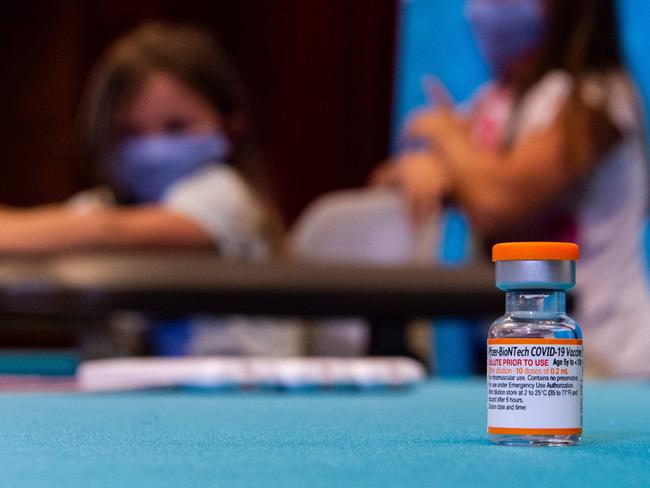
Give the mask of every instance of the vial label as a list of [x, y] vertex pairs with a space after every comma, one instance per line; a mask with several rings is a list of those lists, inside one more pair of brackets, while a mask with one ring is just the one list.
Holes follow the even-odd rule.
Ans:
[[494, 434], [533, 435], [580, 435], [582, 431], [583, 346], [581, 339], [530, 339], [490, 338], [488, 342], [487, 386], [488, 390], [488, 432]]

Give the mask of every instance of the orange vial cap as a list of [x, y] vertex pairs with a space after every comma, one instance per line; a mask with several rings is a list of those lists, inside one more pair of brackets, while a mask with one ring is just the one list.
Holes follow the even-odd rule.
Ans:
[[564, 260], [577, 261], [579, 258], [579, 246], [573, 243], [559, 242], [511, 242], [507, 243], [500, 243], [493, 246], [492, 253], [492, 261], [542, 260]]

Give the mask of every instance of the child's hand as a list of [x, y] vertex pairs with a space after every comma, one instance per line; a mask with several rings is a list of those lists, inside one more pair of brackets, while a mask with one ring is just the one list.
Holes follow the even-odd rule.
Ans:
[[430, 215], [440, 209], [442, 199], [451, 192], [452, 180], [449, 167], [438, 150], [437, 141], [444, 137], [447, 130], [455, 130], [458, 125], [462, 123], [455, 115], [453, 101], [445, 88], [436, 77], [424, 77], [422, 83], [430, 102], [429, 106], [412, 114], [407, 121], [402, 135], [405, 150], [393, 160], [383, 163], [371, 174], [370, 183], [374, 185], [396, 187], [403, 191], [406, 198], [411, 219], [415, 225], [419, 225]]
[[416, 226], [420, 224], [430, 215], [440, 209], [442, 200], [451, 190], [451, 178], [447, 169], [441, 160], [431, 153], [425, 152], [408, 152], [401, 155], [394, 160], [383, 164], [375, 170], [371, 178], [371, 184], [383, 186], [393, 186], [399, 188], [405, 195], [411, 220]]
[[425, 76], [421, 82], [429, 102], [428, 106], [411, 114], [405, 124], [402, 137], [408, 147], [408, 141], [426, 141], [431, 149], [436, 149], [438, 140], [444, 137], [448, 130], [455, 130], [465, 124], [455, 113], [453, 100], [446, 88], [438, 78], [431, 76]]
[[443, 198], [449, 193], [451, 185], [451, 178], [447, 169], [440, 159], [429, 153], [415, 152], [417, 153], [406, 153], [399, 157], [396, 163], [399, 168], [399, 185], [406, 197], [411, 219], [415, 225], [419, 225], [431, 214], [440, 210]]

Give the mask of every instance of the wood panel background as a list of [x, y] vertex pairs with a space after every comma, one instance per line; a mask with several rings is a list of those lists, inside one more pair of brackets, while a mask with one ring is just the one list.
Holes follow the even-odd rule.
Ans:
[[363, 184], [370, 169], [387, 155], [390, 123], [396, 6], [394, 0], [188, 0], [181, 2], [169, 0], [101, 0], [92, 2], [67, 0], [58, 1], [29, 1], [10, 4], [0, 23], [0, 84], [2, 157], [0, 161], [0, 204], [29, 205], [62, 200], [87, 185], [83, 173], [75, 164], [75, 116], [83, 84], [98, 55], [116, 37], [145, 20], [157, 19], [193, 22], [207, 28], [218, 37], [240, 71], [251, 101], [253, 121], [266, 158], [272, 185], [286, 221], [290, 223], [309, 201], [324, 192]]

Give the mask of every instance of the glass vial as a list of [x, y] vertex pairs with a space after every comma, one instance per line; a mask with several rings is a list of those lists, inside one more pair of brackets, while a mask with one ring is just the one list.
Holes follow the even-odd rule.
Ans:
[[582, 333], [577, 323], [566, 314], [566, 291], [575, 285], [575, 263], [579, 256], [579, 246], [569, 243], [539, 242], [499, 243], [493, 247], [493, 260], [496, 265], [496, 283], [498, 288], [506, 292], [506, 312], [489, 328], [487, 344], [488, 434], [493, 443], [504, 445], [543, 446], [566, 446], [578, 443], [582, 434], [582, 404], [583, 356]]

